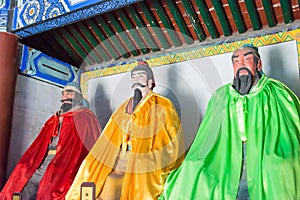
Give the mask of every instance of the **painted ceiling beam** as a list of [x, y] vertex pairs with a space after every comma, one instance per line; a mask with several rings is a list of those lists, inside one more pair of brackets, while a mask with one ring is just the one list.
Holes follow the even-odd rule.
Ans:
[[[65, 40], [62, 36], [61, 34], [57, 34], [57, 33], [55, 34], [50, 32], [50, 33], [54, 39], [55, 37], [56, 39], [56, 40], [60, 46], [62, 46], [63, 49], [66, 49], [66, 51], [70, 58], [71, 57], [75, 62], [76, 63], [81, 63], [82, 61], [82, 60], [76, 52], [74, 52], [74, 50], [68, 47], [70, 46]], [[78, 67], [77, 64], [76, 67]]]
[[64, 40], [70, 44], [72, 51], [80, 57], [80, 59], [88, 64], [93, 64], [93, 60], [88, 56], [88, 51], [87, 53], [84, 49], [76, 40], [67, 29], [59, 29], [58, 31]]
[[219, 20], [223, 31], [225, 36], [229, 36], [232, 35], [232, 30], [231, 30], [229, 22], [224, 10], [223, 7], [222, 2], [221, 4], [220, 0], [212, 0], [212, 3], [213, 5]]
[[207, 38], [206, 37], [205, 33], [201, 25], [201, 23], [197, 15], [197, 14], [193, 8], [190, 1], [188, 0], [182, 0], [182, 3], [186, 11], [186, 13], [196, 33], [199, 40], [199, 41], [203, 41]]
[[127, 34], [126, 30], [123, 29], [123, 28], [117, 19], [115, 15], [110, 12], [111, 13], [105, 13], [104, 16], [105, 16], [107, 20], [111, 21], [111, 26], [114, 27], [117, 36], [118, 35], [120, 37], [121, 41], [123, 41], [125, 43], [124, 46], [127, 46], [127, 51], [129, 51], [133, 56], [137, 56], [140, 55], [139, 50], [138, 52], [137, 48]]
[[[44, 1], [33, 0], [31, 1], [27, 1], [24, 5], [17, 7], [13, 8], [12, 12], [13, 14], [13, 21], [10, 27], [8, 27], [8, 31], [13, 33], [17, 35], [22, 38], [31, 36], [36, 34], [54, 29], [69, 24], [96, 16], [100, 14], [121, 8], [143, 0], [97, 0], [91, 1], [87, 0], [77, 6], [68, 5], [68, 10], [63, 7], [67, 5], [60, 5], [61, 9], [59, 13], [54, 16], [50, 15], [48, 10], [42, 10], [47, 6], [39, 4]], [[36, 6], [35, 8], [35, 12], [42, 12], [34, 19], [26, 22], [26, 18], [30, 17], [32, 10], [32, 6]], [[53, 3], [57, 5], [61, 3], [60, 1], [54, 1]], [[18, 24], [19, 20], [23, 22], [23, 24]]]
[[150, 53], [148, 48], [144, 42], [136, 29], [125, 12], [121, 9], [116, 12], [116, 13], [118, 16], [122, 21], [124, 23], [125, 29], [127, 29], [136, 43], [137, 44], [137, 48], [144, 54]]
[[234, 21], [239, 33], [243, 33], [246, 32], [246, 27], [244, 22], [243, 19], [240, 8], [239, 7], [238, 2], [235, 0], [228, 0], [228, 2], [231, 12], [233, 16]]
[[78, 22], [76, 25], [77, 29], [79, 29], [82, 33], [86, 39], [88, 41], [89, 41], [94, 48], [95, 49], [91, 50], [95, 52], [92, 54], [96, 54], [101, 57], [101, 59], [105, 61], [106, 62], [110, 60], [111, 60], [111, 58], [105, 50], [99, 44], [97, 40], [91, 32], [87, 25], [82, 22]]
[[162, 23], [166, 30], [173, 43], [175, 47], [182, 45], [182, 44], [175, 30], [166, 13], [159, 1], [155, 1], [151, 2], [153, 6], [156, 10], [157, 13], [159, 17], [162, 22]]
[[156, 52], [160, 50], [157, 44], [151, 34], [146, 25], [136, 10], [134, 10], [134, 8], [130, 6], [131, 7], [126, 7], [126, 11], [129, 13], [133, 20], [135, 24], [137, 29], [140, 31], [141, 31], [142, 35], [144, 35], [146, 41], [150, 50], [154, 52]]
[[120, 38], [116, 35], [114, 33], [110, 26], [108, 25], [107, 21], [105, 21], [101, 15], [100, 15], [95, 18], [98, 24], [104, 31], [107, 35], [106, 36], [112, 43], [119, 55], [123, 57], [123, 58], [127, 58], [130, 57], [129, 53], [124, 47], [120, 40]]
[[211, 38], [213, 38], [214, 39], [219, 37], [220, 36], [217, 30], [214, 22], [211, 16], [207, 6], [206, 2], [202, 0], [196, 0], [196, 3], [199, 8], [200, 14], [201, 15], [206, 26], [210, 34]]
[[280, 0], [281, 7], [284, 19], [284, 21], [287, 25], [287, 23], [291, 23], [293, 20], [293, 15], [291, 7], [291, 1], [289, 0]]
[[264, 12], [266, 16], [268, 23], [269, 27], [274, 27], [276, 24], [277, 23], [276, 20], [274, 13], [273, 7], [272, 6], [272, 2], [269, 0], [262, 0], [262, 2], [265, 12]]
[[[48, 45], [44, 45], [48, 50], [51, 49], [53, 49], [53, 53], [54, 51], [56, 55], [57, 49], [61, 49], [63, 48], [62, 44], [57, 42], [57, 41], [52, 38], [54, 37], [45, 37], [45, 35], [42, 35], [40, 40], [47, 41]], [[58, 57], [55, 58], [59, 58], [66, 58], [70, 60], [69, 64], [73, 65], [77, 67], [78, 66], [74, 63], [78, 63], [77, 62], [76, 58], [72, 57], [73, 54], [68, 53], [68, 51], [62, 51], [64, 52], [60, 52]], [[54, 55], [48, 55], [54, 57], [56, 56]], [[40, 43], [35, 43], [38, 44], [42, 44]], [[64, 45], [66, 45], [65, 42]], [[46, 52], [45, 50], [44, 52]], [[59, 59], [61, 60], [63, 59]]]
[[148, 6], [143, 2], [141, 2], [137, 4], [139, 8], [143, 11], [148, 22], [150, 26], [155, 33], [163, 49], [167, 49], [171, 47], [171, 46], [164, 35], [161, 28], [160, 27], [158, 23], [152, 13], [148, 8]]
[[106, 52], [108, 53], [111, 58], [116, 59], [120, 58], [120, 56], [116, 50], [113, 46], [110, 40], [108, 40], [102, 31], [99, 26], [95, 21], [91, 19], [92, 20], [87, 20], [86, 22], [89, 28], [90, 27], [93, 31], [94, 33], [97, 37], [100, 40], [98, 45], [97, 46], [97, 50], [100, 51], [101, 51], [102, 48], [106, 48]]
[[95, 61], [96, 63], [100, 63], [104, 60], [98, 55], [94, 53], [96, 52], [92, 51], [94, 49], [88, 44], [87, 40], [82, 37], [80, 33], [75, 27], [76, 26], [70, 26], [66, 27], [68, 28], [70, 34], [73, 35], [73, 38], [76, 39], [77, 43], [79, 43], [80, 46], [82, 46], [83, 50], [84, 48], [87, 54], [86, 58], [92, 62]]
[[57, 58], [61, 56], [65, 56], [69, 58], [71, 58], [65, 52], [61, 54], [56, 51], [57, 48], [62, 48], [56, 44], [58, 43], [56, 42], [54, 42], [52, 38], [45, 37], [43, 34], [41, 37], [36, 37], [32, 38], [35, 44], [38, 44], [41, 50], [39, 51], [44, 52], [50, 49], [52, 53], [53, 54], [48, 56], [56, 57]]
[[245, 0], [245, 2], [248, 12], [252, 25], [253, 29], [255, 30], [259, 30], [263, 27], [262, 26], [256, 7], [255, 2], [252, 0]]
[[176, 7], [176, 2], [175, 2], [172, 0], [166, 0], [166, 2], [174, 18], [177, 23], [180, 30], [181, 34], [183, 34], [184, 39], [187, 44], [192, 44], [194, 41], [185, 23], [183, 18], [182, 17], [181, 13], [179, 11], [177, 5]]

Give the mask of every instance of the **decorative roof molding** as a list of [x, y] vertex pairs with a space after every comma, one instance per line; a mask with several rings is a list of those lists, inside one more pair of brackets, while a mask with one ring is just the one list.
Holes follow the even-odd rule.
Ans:
[[30, 36], [36, 34], [79, 21], [83, 19], [89, 18], [100, 14], [106, 12], [120, 8], [137, 2], [142, 0], [111, 0], [107, 1], [101, 0], [96, 1], [80, 0], [63, 0], [59, 1], [45, 0], [31, 0], [20, 6], [13, 9], [13, 20], [12, 27], [9, 27], [9, 31], [16, 34], [22, 38]]
[[51, 83], [56, 85], [63, 86], [70, 82], [75, 81], [78, 79], [79, 70], [73, 66], [51, 57], [37, 50], [31, 48], [23, 44], [22, 51], [21, 60], [19, 70], [20, 73], [25, 75], [31, 77]]
[[0, 31], [6, 31], [7, 29], [8, 13], [9, 8], [10, 4], [10, 1], [8, 0], [0, 0]]

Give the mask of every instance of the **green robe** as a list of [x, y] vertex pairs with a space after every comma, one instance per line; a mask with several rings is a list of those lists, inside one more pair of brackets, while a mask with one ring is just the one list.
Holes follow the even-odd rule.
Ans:
[[299, 99], [284, 85], [278, 81], [268, 78], [264, 74], [257, 84], [249, 94], [242, 96], [229, 84], [222, 87], [215, 92], [210, 100], [205, 117], [200, 126], [195, 139], [182, 165], [168, 176], [163, 194], [158, 199], [181, 200], [211, 200], [222, 199], [227, 200], [236, 199], [239, 183], [242, 161], [242, 138], [247, 138], [247, 180], [250, 200], [293, 200], [300, 199], [300, 149], [299, 145], [300, 137], [300, 110]]

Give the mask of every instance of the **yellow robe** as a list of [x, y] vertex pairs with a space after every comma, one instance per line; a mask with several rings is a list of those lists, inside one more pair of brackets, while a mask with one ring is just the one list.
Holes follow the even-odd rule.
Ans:
[[151, 91], [147, 95], [143, 101], [136, 107], [135, 111], [131, 114], [126, 113], [126, 108], [130, 99], [127, 100], [113, 113], [101, 135], [92, 149], [81, 165], [76, 177], [65, 199], [80, 200], [80, 185], [84, 182], [94, 182], [96, 186], [96, 198], [100, 195], [107, 177], [111, 173], [122, 144], [122, 139], [125, 134], [131, 134], [132, 147], [124, 177], [121, 198], [123, 200], [137, 200], [158, 199], [163, 190], [165, 180], [170, 171], [178, 167], [182, 162], [184, 155], [184, 138], [179, 118], [176, 110], [170, 100]]

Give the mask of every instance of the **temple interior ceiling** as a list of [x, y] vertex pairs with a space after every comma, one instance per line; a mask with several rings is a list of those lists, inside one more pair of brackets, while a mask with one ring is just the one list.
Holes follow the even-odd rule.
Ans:
[[85, 69], [90, 66], [107, 66], [113, 63], [146, 58], [153, 55], [177, 50], [233, 41], [248, 37], [252, 35], [278, 31], [284, 29], [296, 29], [299, 17], [300, 19], [299, 2], [296, 0], [259, 0], [255, 1], [249, 0], [156, 0], [145, 0], [130, 5], [69, 24], [43, 32], [27, 36], [21, 38], [20, 42], [67, 63], [79, 68]]

